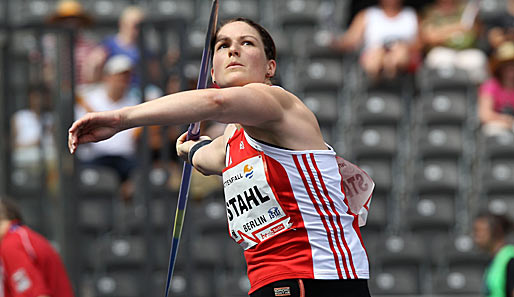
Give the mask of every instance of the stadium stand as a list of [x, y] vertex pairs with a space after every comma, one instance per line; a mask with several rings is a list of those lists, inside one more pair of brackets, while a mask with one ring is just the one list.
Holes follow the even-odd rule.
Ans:
[[[258, 20], [270, 29], [278, 49], [278, 84], [301, 95], [301, 99], [316, 115], [326, 139], [341, 155], [357, 164], [373, 178], [376, 184], [367, 224], [362, 230], [371, 265], [370, 289], [373, 296], [453, 297], [458, 296], [477, 297], [481, 295], [482, 277], [488, 259], [472, 245], [470, 223], [476, 209], [485, 208], [514, 217], [514, 138], [511, 134], [489, 137], [480, 134], [476, 113], [476, 86], [470, 82], [465, 72], [455, 69], [430, 70], [422, 67], [413, 75], [408, 74], [396, 80], [379, 83], [368, 81], [358, 65], [356, 54], [339, 52], [327, 47], [331, 33], [344, 31], [350, 17], [348, 0], [223, 0], [220, 7], [220, 19], [243, 16]], [[148, 156], [140, 156], [144, 163], [135, 174], [136, 190], [133, 202], [128, 203], [118, 200], [119, 179], [109, 169], [97, 167], [76, 168], [69, 155], [59, 156], [60, 173], [73, 176], [74, 184], [66, 185], [76, 197], [67, 210], [72, 218], [77, 250], [67, 251], [73, 281], [80, 297], [114, 296], [119, 297], [157, 296], [163, 294], [177, 197], [177, 180], [181, 178], [165, 164], [151, 164]], [[249, 288], [244, 260], [240, 247], [228, 237], [223, 196], [221, 188], [203, 198], [191, 197], [171, 288], [173, 296], [213, 297], [222, 296], [233, 297], [246, 296]], [[0, 68], [0, 88], [10, 105], [0, 111], [0, 120], [7, 121], [15, 111], [26, 106], [26, 82], [53, 78], [54, 113], [63, 116], [66, 101], [57, 73], [52, 77], [43, 68], [43, 59], [38, 58], [45, 44], [53, 39], [62, 48], [64, 32], [45, 26], [46, 18], [56, 5], [57, 0], [0, 1], [0, 16], [9, 14], [9, 18], [0, 18]], [[197, 76], [208, 10], [205, 0], [86, 0], [81, 2], [97, 21], [87, 32], [98, 40], [115, 31], [117, 18], [122, 9], [130, 4], [141, 5], [150, 16], [141, 33], [148, 40], [156, 39], [154, 46], [161, 62], [169, 49], [181, 49], [179, 62], [163, 73], [175, 71], [193, 81]], [[28, 225], [57, 241], [62, 240], [47, 207], [66, 198], [59, 195], [63, 188], [48, 189], [47, 176], [22, 168], [11, 168], [5, 178], [8, 182], [8, 193], [18, 201], [28, 218]], [[504, 8], [502, 0], [483, 0], [479, 16], [490, 20]], [[10, 29], [9, 44], [3, 42], [6, 29]], [[60, 48], [49, 54], [59, 58]], [[152, 29], [156, 35], [150, 39]]]

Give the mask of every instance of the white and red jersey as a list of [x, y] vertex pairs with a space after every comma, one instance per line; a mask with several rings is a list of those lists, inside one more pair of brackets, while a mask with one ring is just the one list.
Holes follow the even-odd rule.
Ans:
[[357, 216], [350, 211], [344, 192], [334, 149], [296, 151], [276, 147], [251, 138], [243, 129], [238, 129], [227, 143], [226, 167], [223, 172], [223, 179], [230, 236], [244, 248], [251, 288], [250, 293], [269, 283], [280, 280], [297, 278], [320, 279], [369, 279], [369, 265], [366, 251], [361, 238]]

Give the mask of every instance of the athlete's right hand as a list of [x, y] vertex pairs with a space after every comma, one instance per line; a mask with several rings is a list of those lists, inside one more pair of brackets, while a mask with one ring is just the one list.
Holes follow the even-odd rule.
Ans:
[[200, 141], [207, 140], [211, 140], [211, 138], [207, 136], [202, 136], [197, 140], [187, 140], [188, 131], [184, 132], [178, 139], [177, 137], [176, 145], [177, 155], [183, 160], [187, 162], [188, 160], [189, 152], [192, 147], [193, 146]]
[[122, 130], [122, 120], [119, 110], [114, 111], [96, 112], [86, 114], [81, 118], [73, 123], [69, 130], [68, 141], [68, 145], [71, 155], [75, 152], [78, 146], [83, 143], [96, 142], [110, 138], [118, 132]]

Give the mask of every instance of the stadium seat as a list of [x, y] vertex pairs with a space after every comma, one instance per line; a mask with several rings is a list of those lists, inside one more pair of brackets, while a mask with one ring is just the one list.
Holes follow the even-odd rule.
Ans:
[[114, 0], [116, 1], [108, 0], [90, 0], [85, 8], [89, 11], [94, 14], [95, 20], [99, 21], [103, 21], [115, 23], [117, 22], [119, 17], [123, 11], [125, 7], [130, 6], [131, 2], [127, 0]]
[[437, 294], [454, 294], [460, 296], [481, 296], [483, 284], [483, 279], [484, 267], [459, 267], [457, 266], [446, 271], [437, 273], [434, 278], [433, 291]]
[[431, 195], [420, 195], [417, 199], [411, 201], [407, 211], [407, 214], [410, 230], [416, 233], [426, 231], [440, 230], [446, 234], [455, 223], [455, 199], [453, 195], [443, 194]]
[[332, 124], [336, 122], [338, 118], [338, 104], [337, 100], [338, 98], [336, 92], [330, 92], [315, 91], [311, 92], [306, 92], [302, 99], [305, 104], [316, 116], [319, 121], [323, 123], [327, 123]]
[[113, 212], [113, 207], [111, 199], [89, 199], [88, 200], [86, 196], [85, 199], [80, 199], [78, 209], [78, 222], [79, 226], [83, 232], [89, 232], [98, 233], [105, 232], [112, 228], [113, 224], [112, 216]]
[[498, 159], [496, 160], [492, 160], [487, 164], [485, 169], [483, 173], [483, 189], [486, 194], [495, 194], [510, 193], [514, 193], [514, 159]]
[[418, 167], [414, 179], [414, 183], [416, 190], [419, 194], [432, 193], [448, 193], [453, 194], [457, 192], [459, 187], [459, 180], [460, 180], [457, 162], [455, 160], [435, 159], [428, 159], [421, 162]]
[[[205, 42], [205, 28], [202, 26], [190, 26], [188, 30], [187, 36], [186, 57], [189, 61], [200, 62], [202, 57], [202, 53], [204, 48]], [[190, 76], [186, 72], [186, 76], [188, 77]], [[187, 72], [187, 69], [184, 70]], [[198, 73], [198, 71], [195, 72]], [[199, 65], [198, 68], [199, 70]]]
[[482, 139], [483, 144], [484, 154], [483, 156], [490, 159], [509, 158], [514, 159], [514, 133], [505, 133], [500, 135], [492, 136], [487, 136], [483, 135], [483, 141]]
[[419, 137], [418, 146], [418, 156], [424, 159], [427, 158], [445, 158], [445, 157], [458, 159], [461, 157], [463, 149], [463, 132], [459, 126], [451, 125], [432, 125], [430, 126], [422, 126]]
[[183, 19], [187, 22], [193, 22], [195, 15], [195, 8], [194, 1], [184, 0], [150, 0], [149, 13], [151, 17], [157, 19], [174, 18]]
[[18, 167], [14, 168], [10, 175], [11, 194], [15, 197], [37, 198], [41, 198], [43, 191], [42, 173], [38, 170], [31, 170], [30, 168]]
[[224, 255], [223, 253], [224, 259], [225, 267], [231, 270], [236, 271], [242, 271], [246, 272], [246, 262], [243, 251], [242, 247], [230, 238], [228, 238], [228, 234], [224, 236], [228, 239], [224, 241]]
[[485, 1], [480, 1], [478, 2], [480, 6], [479, 15], [480, 20], [481, 20], [486, 24], [488, 24], [503, 13], [505, 10], [505, 2], [501, 0], [483, 0]]
[[391, 189], [393, 180], [392, 175], [392, 165], [390, 160], [384, 159], [360, 159], [355, 163], [362, 169], [372, 178], [375, 183], [375, 193], [380, 192], [387, 192]]
[[403, 113], [403, 104], [400, 97], [396, 94], [392, 92], [378, 91], [369, 91], [363, 99], [357, 101], [356, 114], [357, 121], [363, 124], [397, 124], [401, 118]]
[[212, 269], [216, 267], [220, 267], [224, 264], [223, 253], [225, 242], [228, 238], [219, 236], [221, 234], [197, 234], [192, 242], [192, 256], [195, 263], [195, 267], [199, 268], [203, 268]]
[[193, 274], [190, 282], [192, 285], [192, 296], [203, 297], [209, 297], [216, 296], [216, 292], [218, 292], [220, 284], [220, 279], [221, 275], [218, 272], [211, 269], [196, 269]]
[[225, 200], [223, 199], [218, 199], [216, 200], [207, 200], [203, 201], [196, 205], [193, 211], [195, 224], [200, 233], [210, 233], [214, 232], [219, 233], [225, 233], [227, 230], [227, 222]]
[[419, 294], [420, 290], [419, 279], [419, 272], [416, 267], [409, 268], [402, 267], [384, 268], [379, 271], [375, 271], [374, 276], [369, 281], [369, 289], [372, 296], [397, 296], [401, 295], [406, 296], [413, 296]]
[[466, 90], [470, 83], [468, 75], [464, 70], [454, 68], [432, 69], [424, 67], [420, 69], [417, 73], [418, 84], [425, 90], [430, 90], [434, 91], [439, 90], [457, 90], [455, 89]]
[[260, 12], [259, 1], [251, 0], [227, 0], [220, 2], [219, 13], [225, 19], [230, 19], [238, 17], [245, 17], [257, 21], [260, 19]]
[[304, 91], [325, 90], [337, 90], [342, 86], [344, 75], [341, 61], [334, 59], [313, 59], [301, 67], [298, 74], [299, 84]]
[[414, 264], [419, 265], [423, 263], [427, 250], [422, 238], [416, 234], [411, 234], [389, 235], [383, 236], [382, 241], [379, 242], [378, 249], [380, 253], [378, 260], [382, 267], [392, 265], [400, 265], [398, 264], [407, 265]]
[[286, 31], [296, 28], [297, 29], [314, 28], [318, 21], [319, 6], [321, 1], [319, 0], [277, 0], [273, 2], [274, 18], [279, 26]]
[[466, 120], [467, 114], [467, 106], [466, 93], [462, 91], [439, 91], [427, 93], [418, 98], [418, 106], [416, 112], [420, 115], [419, 122], [429, 124], [461, 124]]
[[128, 236], [114, 236], [112, 237], [103, 237], [98, 239], [96, 243], [98, 253], [97, 255], [102, 258], [104, 263], [109, 267], [117, 268], [118, 267], [122, 268], [127, 267], [142, 267], [147, 259], [147, 250], [146, 243], [142, 237]]
[[95, 166], [88, 166], [80, 169], [78, 173], [78, 189], [81, 196], [93, 197], [111, 197], [117, 193], [119, 185], [119, 177], [113, 169], [107, 167]]
[[[178, 267], [177, 266], [174, 270], [170, 285], [170, 296], [183, 297], [188, 297], [192, 295], [190, 291], [192, 289], [189, 282], [186, 271]], [[147, 296], [158, 296], [162, 295], [165, 289], [167, 278], [167, 270], [160, 270], [153, 273], [152, 278], [153, 290], [153, 294]]]
[[465, 265], [480, 267], [484, 270], [489, 261], [489, 256], [483, 252], [475, 245], [471, 236], [467, 234], [458, 234], [455, 236], [450, 236], [443, 244], [443, 249], [439, 250], [439, 254], [442, 259], [442, 263], [451, 266], [467, 266]]
[[[155, 234], [152, 245], [152, 253], [154, 253], [155, 266], [159, 269], [168, 269], [171, 244], [171, 240], [166, 239], [166, 234]], [[190, 232], [185, 226], [182, 236], [179, 247], [175, 265], [176, 269], [182, 270], [187, 269], [188, 264], [192, 262], [191, 260], [192, 254], [190, 243]]]
[[217, 296], [232, 297], [244, 297], [248, 296], [248, 292], [250, 289], [250, 284], [247, 276], [244, 270], [237, 273], [226, 272], [222, 276], [220, 285], [220, 289]]
[[332, 36], [332, 32], [325, 30], [317, 30], [311, 34], [296, 35], [298, 38], [294, 42], [295, 53], [300, 56], [304, 56], [311, 59], [316, 58], [327, 58], [343, 60], [343, 52], [339, 50], [335, 49], [331, 47]]
[[397, 136], [397, 132], [393, 126], [387, 126], [383, 125], [381, 126], [375, 125], [373, 126], [364, 126], [357, 128], [354, 134], [354, 138], [352, 144], [353, 154], [355, 158], [378, 157], [393, 159], [397, 151], [398, 140]]
[[142, 273], [138, 272], [131, 273], [125, 272], [115, 272], [111, 273], [107, 273], [103, 275], [97, 276], [95, 280], [95, 284], [97, 295], [95, 296], [104, 297], [140, 297], [142, 292], [141, 288], [142, 283], [140, 274]]
[[509, 217], [514, 222], [514, 197], [511, 195], [487, 195], [488, 204], [488, 208], [492, 213], [505, 215]]
[[[54, 1], [34, 0], [36, 1], [22, 0], [17, 1], [10, 1], [9, 6], [9, 22], [19, 24], [36, 24], [45, 21], [47, 17], [55, 8]], [[5, 6], [2, 4], [0, 8], [0, 12], [4, 12]]]

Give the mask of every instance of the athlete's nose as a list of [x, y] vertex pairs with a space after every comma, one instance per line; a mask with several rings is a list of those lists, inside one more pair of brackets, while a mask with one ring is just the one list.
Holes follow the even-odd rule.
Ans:
[[229, 56], [230, 57], [235, 56], [239, 57], [240, 55], [240, 49], [238, 45], [234, 44], [232, 45], [231, 45], [228, 52]]

